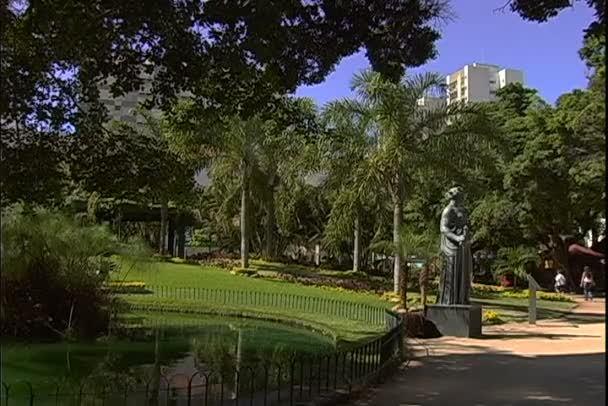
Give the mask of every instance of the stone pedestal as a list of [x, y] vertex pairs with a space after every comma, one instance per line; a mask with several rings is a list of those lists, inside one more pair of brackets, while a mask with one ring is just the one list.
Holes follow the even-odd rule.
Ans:
[[426, 318], [434, 323], [441, 334], [445, 336], [468, 337], [474, 338], [482, 335], [482, 320], [481, 307], [478, 305], [447, 305], [435, 304], [426, 306]]

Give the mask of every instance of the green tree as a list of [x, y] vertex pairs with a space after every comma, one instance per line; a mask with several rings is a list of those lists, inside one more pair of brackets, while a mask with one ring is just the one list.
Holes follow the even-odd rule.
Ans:
[[65, 151], [69, 145], [68, 138], [54, 132], [46, 132], [40, 133], [28, 128], [2, 129], [2, 136], [0, 140], [0, 147], [2, 151], [0, 155], [0, 202], [3, 208], [15, 203], [22, 203], [26, 205], [42, 204], [47, 205], [60, 203], [64, 191], [69, 181], [63, 160]]
[[514, 278], [514, 287], [517, 287], [517, 279], [526, 280], [527, 274], [530, 267], [537, 267], [540, 265], [541, 259], [538, 254], [538, 250], [532, 247], [526, 246], [518, 246], [514, 247], [509, 247], [501, 248], [498, 252], [498, 256], [493, 268], [493, 275], [498, 280], [507, 275], [512, 275]]
[[201, 120], [198, 114], [200, 106], [193, 101], [179, 105], [171, 115], [170, 121], [174, 140], [184, 153], [190, 153], [193, 159], [197, 160], [201, 168], [208, 167], [215, 184], [210, 189], [224, 198], [217, 199], [221, 206], [226, 219], [230, 219], [230, 208], [238, 189], [240, 193], [241, 258], [243, 267], [248, 267], [249, 246], [252, 235], [252, 204], [257, 202], [265, 211], [263, 252], [270, 257], [276, 252], [274, 240], [276, 225], [275, 197], [278, 185], [287, 178], [301, 176], [300, 166], [306, 162], [298, 158], [306, 149], [312, 135], [316, 130], [316, 112], [310, 100], [283, 98], [276, 105], [268, 106], [264, 113], [245, 119], [235, 116], [228, 117], [212, 116], [210, 121]]
[[332, 196], [332, 208], [330, 212], [325, 234], [325, 243], [335, 252], [339, 252], [341, 243], [346, 238], [349, 242], [352, 235], [352, 245], [353, 271], [359, 271], [362, 254], [363, 217], [369, 212], [370, 206], [374, 200], [373, 185], [369, 183], [368, 175], [369, 167], [369, 158], [377, 146], [372, 133], [372, 123], [366, 115], [361, 115], [362, 106], [357, 106], [355, 101], [347, 99], [328, 103], [323, 109], [324, 123], [331, 129], [325, 139], [319, 145], [322, 170], [325, 176], [324, 186]]
[[[524, 19], [537, 22], [545, 22], [559, 14], [563, 10], [574, 6], [575, 1], [582, 4], [583, 0], [575, 0], [576, 1], [567, 0], [509, 0], [506, 4], [512, 11], [518, 14]], [[594, 10], [595, 20], [588, 27], [585, 31], [587, 37], [594, 36], [597, 32], [602, 30], [605, 25], [606, 20], [605, 9], [605, 0], [584, 0], [587, 5]]]
[[194, 188], [194, 166], [186, 159], [173, 150], [161, 119], [156, 118], [143, 110], [137, 113], [144, 118], [144, 124], [136, 126], [120, 122], [113, 123], [110, 128], [94, 141], [85, 134], [77, 134], [79, 142], [74, 143], [75, 152], [69, 166], [71, 177], [88, 193], [98, 192], [103, 198], [112, 198], [117, 203], [127, 200], [146, 205], [160, 205], [160, 220], [161, 228], [158, 253], [165, 254], [169, 204], [185, 204]]
[[437, 0], [373, 0], [342, 2], [324, 0], [287, 2], [270, 0], [240, 1], [201, 0], [124, 2], [120, 1], [6, 0], [0, 4], [0, 22], [2, 41], [1, 103], [0, 112], [3, 123], [7, 115], [20, 122], [32, 116], [58, 123], [103, 119], [103, 109], [99, 103], [98, 83], [112, 77], [112, 90], [116, 96], [139, 88], [142, 84], [141, 75], [155, 73], [152, 102], [171, 103], [180, 91], [190, 91], [209, 103], [209, 107], [222, 107], [232, 113], [255, 114], [277, 94], [291, 93], [300, 85], [320, 83], [342, 58], [364, 49], [373, 68], [395, 78], [401, 75], [405, 66], [419, 66], [436, 55], [435, 43], [440, 37], [435, 22], [447, 15], [446, 2]]

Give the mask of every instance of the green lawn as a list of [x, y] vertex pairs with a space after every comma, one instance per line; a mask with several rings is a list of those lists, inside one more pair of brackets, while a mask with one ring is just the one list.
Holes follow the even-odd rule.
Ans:
[[[144, 281], [148, 286], [189, 287], [212, 289], [222, 289], [255, 292], [292, 294], [316, 298], [330, 299], [389, 308], [395, 304], [381, 299], [379, 295], [320, 286], [309, 286], [282, 280], [272, 279], [272, 274], [283, 273], [302, 275], [311, 274], [350, 278], [357, 278], [361, 276], [346, 272], [314, 268], [297, 265], [288, 265], [258, 261], [252, 261], [252, 268], [270, 278], [256, 278], [232, 274], [226, 270], [220, 268], [162, 262], [148, 261], [132, 266], [124, 266], [122, 272], [116, 279], [123, 279], [129, 281]], [[272, 318], [285, 320], [298, 319], [312, 327], [316, 326], [332, 330], [337, 340], [354, 341], [377, 334], [382, 330], [367, 323], [319, 313], [296, 312], [280, 308], [242, 307], [231, 305], [206, 305], [200, 301], [169, 298], [156, 298], [144, 295], [127, 295], [128, 300], [143, 305], [155, 305], [177, 309], [213, 308], [218, 314], [237, 315], [244, 311], [252, 313], [262, 313]], [[528, 299], [504, 297], [499, 293], [485, 293], [481, 296], [473, 295], [472, 302], [482, 305], [483, 309], [496, 311], [505, 322], [522, 322], [527, 320]], [[538, 300], [537, 304], [538, 308], [537, 315], [538, 319], [557, 318], [574, 307], [574, 303]], [[408, 292], [409, 309], [421, 308], [419, 294], [415, 292]], [[429, 294], [427, 303], [434, 303], [435, 297]]]
[[194, 265], [177, 264], [151, 261], [124, 267], [120, 274], [115, 275], [113, 279], [131, 281], [142, 281], [149, 285], [176, 287], [196, 287], [210, 289], [249, 290], [259, 292], [293, 294], [314, 297], [325, 298], [385, 307], [391, 307], [388, 303], [375, 294], [356, 292], [340, 289], [316, 286], [307, 286], [287, 281], [248, 277], [241, 275], [232, 275], [227, 270], [213, 267], [203, 267]]
[[[234, 275], [224, 269], [191, 265], [149, 261], [131, 265], [123, 265], [120, 275], [115, 275], [113, 279], [129, 281], [144, 281], [149, 288], [158, 291], [158, 287], [215, 289], [267, 293], [278, 293], [341, 301], [357, 304], [370, 305], [375, 307], [390, 308], [391, 304], [374, 294], [349, 291], [343, 289], [315, 286], [308, 286], [286, 281]], [[252, 316], [256, 314], [262, 314], [272, 319], [283, 320], [300, 320], [305, 325], [325, 331], [330, 330], [337, 341], [352, 342], [378, 335], [384, 331], [382, 327], [368, 323], [321, 312], [306, 312], [278, 307], [258, 306], [249, 306], [245, 307], [232, 304], [220, 305], [216, 303], [207, 303], [203, 300], [186, 299], [177, 297], [159, 297], [155, 295], [133, 295], [121, 295], [128, 301], [144, 308], [171, 308], [172, 310], [193, 312], [210, 310], [221, 315], [239, 315]]]

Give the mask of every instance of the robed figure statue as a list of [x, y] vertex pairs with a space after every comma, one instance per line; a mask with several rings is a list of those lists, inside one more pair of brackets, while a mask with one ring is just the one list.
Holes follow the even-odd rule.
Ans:
[[437, 303], [445, 305], [469, 305], [472, 268], [472, 260], [468, 224], [468, 218], [465, 208], [463, 207], [464, 195], [461, 187], [453, 187], [446, 193], [449, 202], [442, 212], [440, 224], [442, 261], [442, 268]]

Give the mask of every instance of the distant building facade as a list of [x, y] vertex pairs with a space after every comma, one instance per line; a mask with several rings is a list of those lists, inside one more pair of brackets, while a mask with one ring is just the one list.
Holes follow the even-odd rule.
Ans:
[[447, 104], [458, 102], [484, 102], [496, 100], [496, 91], [512, 83], [519, 83], [524, 85], [524, 73], [520, 70], [505, 68], [490, 64], [473, 63], [465, 66], [459, 70], [451, 74], [446, 77], [447, 91]]

